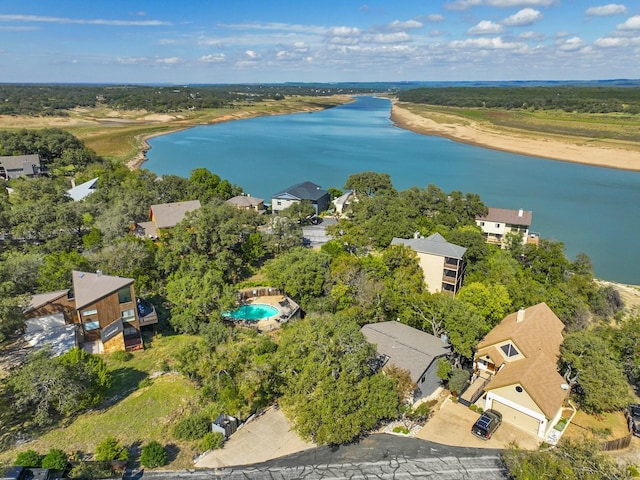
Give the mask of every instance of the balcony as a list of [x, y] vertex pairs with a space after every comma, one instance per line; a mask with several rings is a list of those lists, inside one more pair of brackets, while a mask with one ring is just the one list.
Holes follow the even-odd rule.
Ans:
[[142, 326], [150, 325], [158, 323], [158, 317], [155, 309], [153, 305], [149, 302], [143, 299], [138, 298], [137, 303], [137, 309], [138, 313], [139, 325]]

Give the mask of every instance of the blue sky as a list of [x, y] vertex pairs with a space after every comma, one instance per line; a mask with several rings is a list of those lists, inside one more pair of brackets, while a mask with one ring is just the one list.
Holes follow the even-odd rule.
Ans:
[[640, 1], [613, 2], [585, 0], [395, 0], [378, 1], [326, 0], [83, 0], [1, 0], [0, 5], [0, 82], [204, 83], [372, 81], [541, 80], [580, 80], [626, 78], [640, 78]]

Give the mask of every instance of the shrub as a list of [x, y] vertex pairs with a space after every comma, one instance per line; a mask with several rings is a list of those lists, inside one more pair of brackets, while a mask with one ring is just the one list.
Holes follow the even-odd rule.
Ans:
[[221, 447], [225, 439], [223, 434], [219, 432], [207, 432], [201, 440], [199, 446], [201, 451], [205, 451], [217, 449]]
[[475, 412], [478, 408], [476, 404], [471, 404], [469, 407], [469, 409]]
[[409, 418], [414, 421], [420, 421], [427, 420], [431, 414], [432, 406], [432, 402], [423, 402], [410, 412]]
[[449, 383], [449, 389], [452, 393], [454, 392], [459, 393], [463, 391], [470, 377], [470, 373], [464, 369], [454, 368], [450, 374]]
[[406, 427], [401, 425], [399, 426], [394, 427], [392, 431], [395, 433], [409, 434], [410, 430]]
[[124, 446], [117, 440], [113, 437], [108, 437], [100, 443], [96, 448], [95, 455], [95, 459], [100, 461], [121, 460], [128, 460], [129, 453], [127, 448]]
[[193, 414], [183, 419], [176, 424], [173, 431], [174, 437], [178, 440], [195, 440], [203, 438], [209, 431], [210, 427], [210, 419], [207, 414], [200, 412], [199, 413]]
[[59, 449], [51, 449], [44, 457], [42, 460], [42, 468], [47, 468], [47, 469], [64, 471], [67, 468], [68, 458], [65, 452]]
[[125, 362], [129, 360], [133, 357], [133, 354], [129, 352], [122, 350], [118, 350], [120, 351], [116, 351], [111, 354], [111, 358], [116, 361]]
[[74, 479], [96, 479], [113, 478], [116, 474], [113, 470], [108, 462], [80, 462], [72, 467], [68, 475], [69, 478]]
[[18, 453], [15, 463], [16, 466], [20, 466], [34, 468], [40, 468], [42, 464], [42, 457], [39, 453], [34, 450], [27, 450], [22, 452]]
[[142, 449], [140, 461], [141, 465], [147, 468], [155, 468], [163, 466], [167, 463], [167, 454], [164, 448], [161, 444], [156, 441], [152, 441], [145, 445]]

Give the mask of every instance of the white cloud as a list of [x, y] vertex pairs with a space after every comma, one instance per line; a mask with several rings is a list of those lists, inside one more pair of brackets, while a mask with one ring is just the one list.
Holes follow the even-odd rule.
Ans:
[[395, 20], [386, 27], [390, 30], [396, 31], [403, 30], [418, 29], [423, 27], [423, 24], [421, 22], [414, 20], [403, 21]]
[[540, 11], [530, 8], [525, 8], [510, 16], [505, 19], [502, 23], [508, 26], [525, 26], [530, 25], [542, 19], [543, 15]]
[[63, 17], [56, 17], [29, 15], [0, 15], [0, 21], [35, 22], [45, 23], [68, 24], [102, 25], [109, 26], [152, 26], [173, 25], [169, 22], [156, 20], [136, 20], [132, 21], [128, 20], [87, 19], [75, 19]]
[[233, 24], [219, 24], [218, 27], [235, 30], [254, 30], [277, 31], [283, 31], [296, 33], [313, 34], [325, 34], [328, 28], [314, 25], [292, 24], [273, 22], [268, 23], [255, 23]]
[[577, 51], [583, 48], [586, 44], [581, 38], [577, 37], [572, 37], [558, 44], [559, 50], [566, 52], [570, 52]]
[[639, 15], [628, 18], [623, 24], [621, 24], [617, 25], [617, 29], [620, 30], [640, 30], [640, 15]]
[[169, 57], [165, 58], [158, 58], [154, 61], [161, 64], [171, 65], [176, 64], [180, 62], [180, 59], [177, 57]]
[[329, 35], [336, 37], [347, 37], [361, 34], [359, 28], [342, 26], [339, 27], [334, 27], [329, 30]]
[[481, 5], [483, 0], [456, 0], [453, 2], [444, 4], [444, 8], [450, 10], [465, 10], [471, 7]]
[[410, 41], [411, 37], [405, 32], [395, 32], [397, 33], [383, 34], [377, 34], [371, 37], [366, 38], [376, 43], [386, 44], [399, 43]]
[[427, 21], [432, 22], [439, 22], [444, 21], [445, 17], [443, 15], [439, 14], [431, 14], [426, 17]]
[[501, 25], [487, 20], [483, 20], [473, 27], [467, 30], [467, 33], [473, 35], [477, 35], [496, 34], [501, 33], [505, 30]]
[[545, 36], [545, 35], [539, 32], [529, 31], [520, 33], [519, 38], [526, 40], [532, 40], [539, 41], [544, 40]]
[[594, 43], [595, 46], [604, 48], [619, 47], [625, 47], [629, 46], [630, 42], [629, 38], [619, 37], [603, 37], [595, 40]]
[[486, 0], [487, 5], [504, 8], [519, 7], [534, 6], [547, 7], [557, 3], [557, 0]]
[[214, 53], [216, 54], [212, 54], [204, 55], [200, 57], [200, 61], [207, 63], [217, 63], [224, 62], [226, 59], [226, 55], [223, 53]]
[[593, 7], [586, 10], [586, 15], [595, 16], [605, 16], [626, 14], [627, 10], [625, 5], [617, 4], [609, 4], [601, 6]]
[[245, 55], [252, 59], [256, 59], [260, 57], [260, 55], [256, 52], [252, 50], [246, 50], [245, 53]]
[[513, 42], [504, 42], [501, 37], [495, 37], [493, 38], [479, 38], [453, 41], [449, 43], [450, 47], [457, 49], [473, 47], [473, 48], [488, 49], [507, 49], [511, 50], [520, 49], [524, 47], [523, 43]]

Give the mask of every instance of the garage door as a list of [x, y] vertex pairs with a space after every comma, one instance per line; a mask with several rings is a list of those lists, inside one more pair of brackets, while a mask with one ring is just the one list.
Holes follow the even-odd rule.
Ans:
[[525, 431], [533, 433], [537, 435], [540, 422], [539, 420], [502, 403], [494, 399], [492, 408], [500, 412], [503, 417], [503, 421], [513, 425]]

